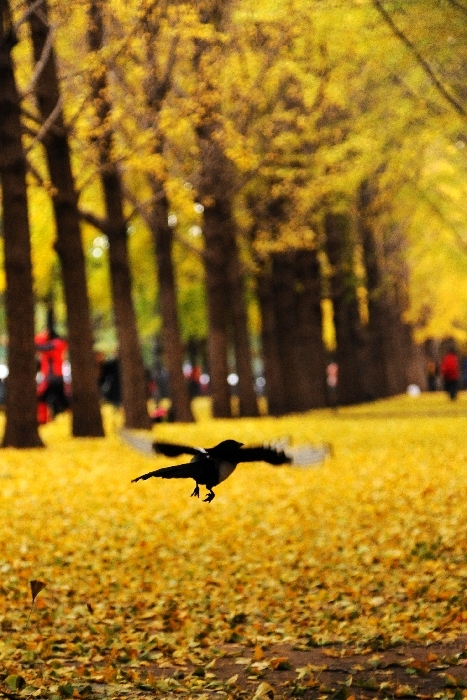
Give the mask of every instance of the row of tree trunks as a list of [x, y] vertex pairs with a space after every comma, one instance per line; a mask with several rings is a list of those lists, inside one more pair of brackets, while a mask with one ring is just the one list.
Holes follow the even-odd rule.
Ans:
[[183, 372], [183, 348], [180, 335], [175, 277], [172, 258], [173, 236], [173, 231], [168, 224], [169, 204], [161, 182], [152, 181], [153, 200], [150, 218], [150, 227], [152, 232], [156, 255], [159, 303], [159, 309], [162, 321], [162, 343], [164, 351], [164, 359], [168, 374], [172, 408], [174, 420], [182, 422], [194, 422], [187, 385]]
[[[376, 199], [376, 184], [365, 181], [361, 186], [359, 193], [358, 206], [359, 215], [358, 220], [359, 234], [363, 250], [368, 298], [368, 349], [369, 359], [368, 366], [370, 391], [374, 398], [385, 397], [404, 392], [409, 384], [417, 383], [423, 387], [425, 382], [422, 356], [413, 340], [412, 328], [402, 319], [408, 304], [406, 294], [400, 290], [404, 282], [404, 267], [403, 256], [397, 232], [392, 231], [386, 232], [386, 240], [375, 228], [375, 218], [374, 203]], [[397, 268], [396, 273], [388, 269], [389, 259]]]
[[49, 125], [43, 140], [50, 179], [54, 193], [52, 197], [57, 237], [55, 245], [61, 264], [67, 314], [68, 342], [73, 385], [72, 430], [74, 436], [89, 437], [99, 437], [104, 435], [98, 388], [98, 370], [93, 351], [93, 340], [90, 322], [90, 309], [86, 284], [85, 261], [81, 239], [78, 199], [72, 171], [70, 150], [60, 102], [60, 90], [54, 49], [47, 49], [47, 41], [50, 30], [46, 0], [39, 4], [34, 0], [28, 0], [29, 20], [35, 65], [42, 65], [35, 87], [36, 97], [42, 122]]
[[201, 159], [201, 168], [198, 189], [204, 208], [203, 230], [205, 241], [205, 268], [209, 329], [208, 345], [212, 398], [212, 409], [214, 417], [230, 417], [232, 413], [230, 390], [227, 380], [229, 372], [228, 360], [229, 344], [232, 328], [237, 372], [239, 377], [238, 390], [241, 416], [258, 416], [258, 408], [253, 382], [251, 349], [250, 349], [243, 276], [236, 241], [236, 227], [232, 210], [232, 199], [234, 176], [233, 167], [223, 152], [218, 137], [219, 125], [207, 116], [197, 128]]
[[[121, 176], [117, 165], [113, 157], [113, 144], [114, 136], [110, 126], [111, 106], [108, 96], [108, 83], [105, 66], [92, 85], [92, 95], [98, 122], [97, 127], [98, 131], [97, 144], [106, 215], [103, 229], [108, 238], [111, 288], [118, 343], [118, 351], [121, 376], [122, 398], [126, 427], [136, 429], [148, 429], [152, 426], [147, 407], [147, 389], [143, 359], [138, 337], [136, 317], [131, 294], [132, 285], [127, 242], [127, 225], [124, 214], [124, 202]], [[89, 20], [88, 41], [90, 52], [97, 52], [102, 49], [104, 32], [103, 19], [103, 5], [101, 0], [94, 0], [89, 6]]]
[[[222, 111], [216, 88], [211, 82], [216, 73], [215, 64], [210, 55], [210, 51], [216, 44], [216, 40], [211, 44], [208, 40], [198, 39], [193, 62], [201, 84], [205, 86], [200, 98], [202, 115], [196, 129], [200, 155], [200, 167], [198, 191], [204, 209], [203, 228], [205, 243], [205, 255], [204, 260], [209, 327], [208, 348], [211, 381], [212, 409], [214, 417], [230, 417], [232, 413], [230, 388], [227, 382], [229, 372], [228, 355], [231, 338], [233, 342], [236, 365], [236, 372], [239, 378], [238, 387], [240, 416], [258, 416], [258, 408], [254, 386], [243, 274], [237, 244], [237, 229], [233, 212], [233, 201], [237, 188], [236, 169], [225, 153], [223, 145], [221, 118]], [[201, 22], [211, 24], [221, 33], [228, 23], [232, 9], [232, 3], [214, 0], [203, 5], [200, 14]]]
[[[181, 336], [177, 300], [177, 291], [176, 278], [172, 256], [173, 248], [174, 230], [169, 226], [169, 202], [164, 177], [152, 175], [149, 179], [152, 199], [147, 216], [147, 223], [151, 232], [155, 251], [158, 288], [158, 303], [161, 321], [162, 348], [165, 366], [167, 370], [172, 412], [174, 420], [182, 422], [194, 422], [188, 387], [183, 372], [183, 345]], [[158, 70], [160, 59], [157, 42], [154, 41], [160, 27], [160, 14], [165, 9], [158, 5], [154, 5], [146, 20], [151, 30], [145, 41], [148, 71], [145, 79], [146, 93], [146, 101], [151, 121], [148, 125], [156, 135], [153, 151], [164, 162], [165, 135], [160, 126], [160, 113], [167, 95], [172, 85], [172, 73], [176, 55], [177, 41], [173, 42], [163, 69]]]
[[341, 405], [353, 404], [365, 401], [371, 394], [365, 380], [370, 360], [367, 350], [367, 335], [362, 323], [357, 292], [357, 281], [355, 271], [355, 241], [353, 237], [351, 217], [346, 213], [327, 213], [324, 220], [325, 248], [331, 268], [330, 289], [333, 306], [337, 348], [335, 353], [336, 361], [339, 367], [338, 400]]
[[239, 407], [241, 416], [255, 417], [259, 415], [258, 404], [254, 387], [254, 380], [252, 368], [252, 357], [250, 343], [250, 334], [248, 330], [248, 323], [244, 284], [244, 276], [241, 266], [235, 234], [232, 227], [232, 234], [229, 241], [228, 264], [228, 278], [230, 294], [229, 300], [233, 331], [233, 336], [235, 353], [236, 371], [239, 378], [238, 387]]
[[325, 375], [326, 354], [322, 337], [321, 288], [320, 269], [316, 250], [292, 250], [284, 253], [275, 254], [267, 267], [259, 277], [257, 291], [260, 304], [262, 324], [262, 343], [269, 414], [274, 415], [303, 411], [325, 406], [327, 402]]
[[9, 371], [6, 411], [6, 425], [3, 441], [3, 447], [12, 446], [22, 448], [43, 446], [37, 428], [36, 369], [34, 338], [34, 303], [26, 177], [26, 161], [21, 138], [20, 101], [13, 70], [11, 51], [16, 41], [7, 0], [0, 0], [0, 177], [3, 212], [2, 220], [6, 279], [6, 311], [9, 342], [8, 355]]

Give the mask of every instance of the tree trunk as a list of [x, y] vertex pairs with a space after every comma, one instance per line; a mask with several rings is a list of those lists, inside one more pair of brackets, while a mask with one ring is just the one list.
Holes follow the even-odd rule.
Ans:
[[235, 228], [233, 222], [225, 227], [227, 236], [230, 232], [230, 250], [228, 254], [229, 295], [233, 328], [236, 365], [236, 371], [239, 378], [238, 389], [240, 416], [247, 417], [257, 417], [259, 413], [258, 405], [254, 385], [254, 380], [252, 366], [252, 358], [250, 346], [247, 313], [244, 291], [243, 278], [237, 245], [234, 232]]
[[26, 160], [22, 145], [19, 96], [16, 85], [10, 51], [16, 42], [7, 0], [0, 0], [0, 176], [3, 211], [3, 229], [6, 282], [6, 310], [9, 345], [8, 352], [9, 376], [7, 382], [6, 413], [6, 425], [2, 446], [7, 447], [26, 448], [43, 446], [37, 427], [36, 368], [34, 337], [34, 302], [26, 179]]
[[273, 274], [272, 283], [275, 294], [275, 307], [279, 352], [281, 361], [286, 412], [301, 412], [326, 405], [324, 348], [322, 338], [321, 300], [319, 270], [314, 260], [306, 257], [311, 251], [294, 251], [273, 255]]
[[151, 217], [151, 228], [156, 252], [159, 301], [159, 305], [162, 321], [162, 327], [161, 331], [164, 356], [164, 362], [168, 370], [170, 393], [174, 420], [184, 422], [190, 422], [194, 421], [187, 384], [183, 372], [183, 349], [180, 336], [177, 303], [175, 278], [172, 260], [173, 231], [168, 224], [168, 201], [160, 186], [153, 183], [153, 196], [154, 202]]
[[386, 344], [385, 340], [388, 334], [385, 330], [387, 321], [387, 312], [380, 287], [381, 283], [380, 262], [382, 252], [378, 250], [376, 240], [374, 236], [368, 209], [371, 202], [370, 189], [368, 183], [363, 183], [360, 190], [359, 203], [359, 232], [362, 245], [368, 297], [368, 309], [369, 319], [367, 328], [369, 349], [369, 362], [367, 368], [367, 389], [374, 398], [388, 397], [389, 391], [386, 374]]
[[203, 229], [205, 244], [205, 254], [204, 258], [209, 329], [208, 350], [211, 382], [212, 412], [214, 417], [231, 417], [230, 389], [226, 379], [229, 373], [227, 356], [228, 352], [229, 285], [228, 280], [228, 258], [230, 234], [226, 237], [224, 227], [231, 222], [230, 200], [225, 186], [228, 163], [219, 146], [215, 141], [215, 128], [209, 122], [199, 126], [197, 130], [200, 148], [201, 162], [201, 172], [198, 190], [204, 207]]
[[274, 300], [275, 296], [272, 286], [271, 272], [262, 271], [257, 278], [257, 292], [260, 306], [261, 318], [261, 334], [262, 354], [266, 384], [266, 392], [269, 415], [278, 416], [286, 413], [284, 382], [280, 352]]
[[[405, 310], [406, 300], [401, 297], [399, 277], [404, 276], [404, 264], [400, 247], [400, 240], [393, 239], [394, 231], [385, 241], [383, 235], [375, 230], [376, 214], [372, 207], [375, 193], [375, 187], [364, 181], [360, 189], [359, 198], [359, 226], [367, 278], [369, 317], [368, 329], [374, 370], [375, 396], [382, 397], [404, 392], [410, 380], [410, 368], [414, 360], [415, 349], [410, 329], [404, 322], [402, 317]], [[395, 268], [391, 274], [388, 267], [389, 260]]]
[[[123, 210], [123, 200], [121, 176], [118, 167], [113, 158], [113, 132], [108, 125], [111, 112], [111, 106], [107, 93], [107, 76], [103, 66], [101, 74], [94, 82], [92, 86], [93, 99], [99, 123], [99, 129], [102, 133], [97, 142], [106, 213], [105, 231], [108, 237], [111, 288], [119, 350], [119, 360], [121, 376], [122, 396], [126, 427], [136, 429], [151, 429], [151, 423], [147, 408], [147, 389], [143, 359], [138, 337], [136, 316], [131, 295], [131, 277], [127, 241], [127, 228]], [[103, 46], [102, 0], [96, 0], [90, 4], [89, 13], [90, 24], [88, 34], [88, 41], [91, 52], [98, 52]]]
[[321, 270], [316, 250], [298, 250], [296, 256], [295, 266], [296, 272], [296, 282], [298, 346], [301, 350], [299, 356], [302, 377], [307, 377], [307, 386], [306, 409], [323, 407], [327, 406], [326, 371], [326, 351], [323, 339], [323, 325], [321, 301], [322, 296], [321, 283]]
[[[60, 103], [60, 93], [54, 50], [49, 53], [37, 80], [35, 90], [42, 121], [54, 120], [44, 138], [44, 143], [50, 179], [54, 190], [53, 205], [57, 232], [56, 249], [61, 263], [67, 313], [68, 342], [72, 376], [72, 433], [78, 437], [100, 437], [104, 435], [98, 389], [98, 371], [93, 352], [93, 341], [90, 323], [90, 310], [86, 284], [85, 261], [81, 242], [80, 225], [77, 203], [78, 198], [72, 173], [70, 151]], [[36, 66], [41, 59], [50, 32], [46, 0], [37, 7], [35, 0], [28, 0], [30, 13], [29, 22]]]
[[336, 335], [336, 359], [339, 369], [337, 392], [338, 404], [347, 405], [362, 402], [367, 398], [363, 377], [365, 371], [364, 362], [364, 336], [356, 291], [354, 264], [354, 243], [351, 239], [350, 219], [347, 214], [329, 213], [325, 217], [326, 251], [332, 270], [330, 283], [332, 300], [334, 309], [334, 319]]
[[272, 268], [273, 272], [273, 278], [272, 283], [274, 291], [274, 300], [278, 338], [279, 355], [281, 359], [284, 393], [284, 405], [286, 413], [305, 410], [307, 379], [304, 378], [299, 356], [300, 352], [297, 326], [294, 265], [295, 261], [295, 251], [274, 255]]

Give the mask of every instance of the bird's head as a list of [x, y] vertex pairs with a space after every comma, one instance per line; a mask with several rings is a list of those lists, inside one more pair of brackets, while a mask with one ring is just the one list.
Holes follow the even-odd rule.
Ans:
[[218, 459], [224, 459], [228, 461], [234, 461], [239, 449], [245, 444], [232, 439], [228, 439], [221, 442], [214, 447], [207, 450], [209, 455]]

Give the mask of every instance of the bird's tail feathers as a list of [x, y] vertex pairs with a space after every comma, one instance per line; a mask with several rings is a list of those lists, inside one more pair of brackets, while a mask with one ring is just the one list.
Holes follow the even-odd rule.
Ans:
[[193, 470], [193, 463], [188, 463], [186, 464], [176, 465], [158, 469], [142, 475], [131, 481], [134, 482], [141, 480], [145, 480], [152, 477], [156, 477], [168, 479], [177, 478], [192, 478]]

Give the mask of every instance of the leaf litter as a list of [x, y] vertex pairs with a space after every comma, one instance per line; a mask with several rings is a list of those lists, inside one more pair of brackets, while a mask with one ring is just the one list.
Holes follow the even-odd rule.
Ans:
[[[458, 415], [442, 415], [445, 396], [420, 397], [415, 416], [406, 396], [378, 403], [360, 418], [357, 409], [340, 409], [337, 415], [322, 411], [279, 419], [202, 420], [193, 426], [162, 425], [157, 427], [157, 439], [210, 445], [228, 436], [251, 444], [288, 434], [296, 445], [307, 441], [333, 443], [334, 457], [313, 470], [241, 465], [232, 479], [220, 486], [213, 505], [186, 497], [186, 484], [154, 480], [137, 487], [129, 481], [148, 466], [148, 459], [123, 446], [115, 433], [102, 440], [69, 439], [68, 417], [62, 416], [42, 429], [47, 450], [2, 450], [0, 460], [9, 477], [0, 483], [0, 526], [4, 545], [0, 557], [0, 676], [4, 694], [52, 698], [101, 696], [267, 697], [273, 696], [347, 697], [381, 693], [401, 698], [435, 677], [445, 697], [464, 698], [465, 661], [463, 641], [467, 613], [465, 585], [467, 578], [467, 450], [464, 438], [466, 397], [460, 396]], [[406, 665], [385, 665], [386, 655], [400, 644], [402, 649], [428, 649], [427, 654]], [[448, 655], [431, 651], [441, 644], [455, 644]], [[384, 661], [375, 667], [368, 661], [376, 652]], [[160, 467], [169, 462], [161, 456], [150, 461]]]

